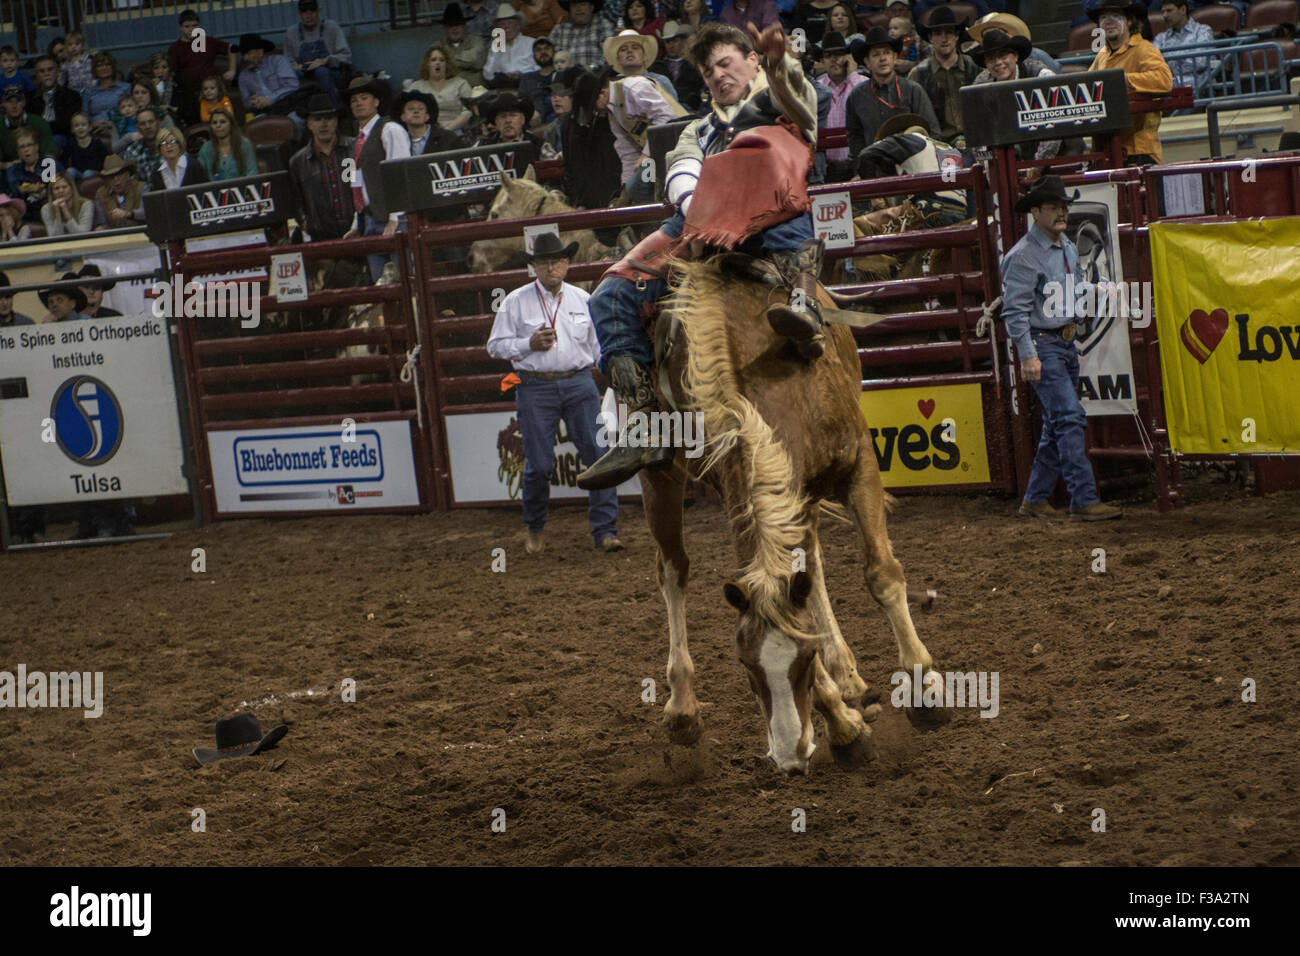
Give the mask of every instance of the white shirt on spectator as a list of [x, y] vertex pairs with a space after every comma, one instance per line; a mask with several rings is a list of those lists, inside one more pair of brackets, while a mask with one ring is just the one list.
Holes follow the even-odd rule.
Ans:
[[615, 80], [622, 88], [622, 103], [617, 102], [619, 98], [611, 91], [609, 106], [616, 151], [622, 163], [622, 179], [625, 183], [634, 173], [641, 158], [650, 156], [648, 137], [644, 146], [639, 148], [627, 130], [637, 120], [645, 120], [649, 126], [671, 122], [679, 117], [664, 97], [663, 93], [654, 81], [644, 76], [628, 76]]
[[[589, 293], [566, 282], [554, 297], [535, 280], [507, 294], [495, 318], [486, 349], [493, 358], [509, 360], [517, 370], [537, 372], [562, 372], [585, 368], [596, 364], [601, 353], [588, 306]], [[542, 327], [549, 326], [547, 314], [555, 314], [556, 343], [548, 350], [534, 351], [529, 344], [530, 337]]]
[[501, 52], [490, 52], [486, 60], [482, 71], [485, 79], [490, 80], [498, 74], [523, 73], [536, 70], [537, 66], [532, 56], [534, 39], [521, 34]]
[[[403, 158], [408, 158], [412, 155], [409, 135], [399, 122], [391, 121], [383, 127], [381, 137], [385, 150], [385, 158], [389, 160]], [[363, 172], [359, 163], [354, 170], [352, 186], [362, 188], [364, 202], [369, 205], [370, 197], [365, 185]], [[381, 117], [377, 114], [362, 127], [361, 132], [368, 140], [372, 130]], [[395, 211], [389, 215], [389, 221], [397, 221], [402, 214]]]
[[187, 170], [188, 162], [188, 155], [181, 153], [174, 172], [165, 160], [159, 165], [159, 172], [166, 189], [180, 188]]

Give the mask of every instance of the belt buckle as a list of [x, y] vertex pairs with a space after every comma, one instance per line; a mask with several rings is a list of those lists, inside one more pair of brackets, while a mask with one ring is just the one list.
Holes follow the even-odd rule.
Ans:
[[1070, 322], [1061, 328], [1060, 333], [1062, 338], [1066, 343], [1070, 343], [1075, 339], [1077, 332], [1077, 327], [1075, 322]]

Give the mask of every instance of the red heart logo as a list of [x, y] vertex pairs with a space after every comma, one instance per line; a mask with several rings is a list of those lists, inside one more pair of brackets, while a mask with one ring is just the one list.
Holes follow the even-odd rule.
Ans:
[[1194, 310], [1180, 328], [1180, 341], [1201, 365], [1206, 362], [1226, 333], [1230, 317], [1225, 309], [1219, 308], [1208, 314], [1202, 309]]
[[920, 400], [916, 403], [918, 408], [926, 419], [929, 419], [935, 410], [936, 404], [935, 400], [931, 399]]

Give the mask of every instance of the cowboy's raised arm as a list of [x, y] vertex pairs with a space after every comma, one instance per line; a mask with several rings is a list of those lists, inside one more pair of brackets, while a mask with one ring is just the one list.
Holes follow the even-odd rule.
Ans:
[[706, 118], [691, 122], [683, 131], [676, 146], [666, 155], [665, 162], [667, 169], [665, 184], [665, 199], [679, 208], [683, 215], [687, 214], [691, 196], [694, 191], [702, 169], [704, 150], [700, 143], [700, 135], [710, 121]]
[[816, 142], [817, 131], [816, 92], [805, 77], [798, 61], [787, 53], [785, 33], [779, 23], [768, 27], [760, 34], [754, 24], [748, 23], [747, 27], [767, 76], [772, 102], [783, 115], [797, 126], [811, 141]]

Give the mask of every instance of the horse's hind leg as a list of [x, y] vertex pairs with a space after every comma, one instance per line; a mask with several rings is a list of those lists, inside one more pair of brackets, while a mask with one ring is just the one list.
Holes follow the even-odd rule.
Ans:
[[[820, 656], [830, 679], [837, 685], [839, 694], [844, 702], [851, 706], [858, 706], [868, 688], [858, 673], [855, 656], [843, 637], [833, 613], [824, 578], [823, 557], [818, 534], [813, 533], [811, 552], [808, 556], [808, 568], [813, 584], [809, 604], [817, 631], [823, 634]], [[817, 525], [814, 518], [814, 532]]]
[[664, 724], [672, 741], [685, 745], [695, 744], [702, 732], [700, 706], [693, 689], [694, 667], [688, 648], [685, 611], [685, 595], [689, 572], [689, 560], [684, 549], [682, 519], [684, 477], [676, 470], [653, 471], [645, 469], [641, 476], [646, 517], [657, 544], [657, 564], [658, 580], [667, 607], [669, 631], [669, 656], [667, 669], [670, 697], [665, 707]]
[[[864, 553], [864, 573], [868, 590], [884, 610], [898, 644], [900, 661], [909, 689], [907, 699], [912, 700], [911, 683], [918, 670], [922, 677], [923, 690], [937, 684], [938, 697], [934, 699], [935, 690], [929, 690], [932, 699], [943, 701], [943, 677], [934, 670], [932, 657], [917, 635], [908, 609], [906, 584], [902, 568], [892, 551], [885, 520], [885, 495], [871, 444], [866, 443], [867, 452], [859, 458], [843, 500], [858, 529]], [[947, 722], [951, 715], [945, 706], [907, 708], [908, 718], [918, 727], [930, 727]]]

